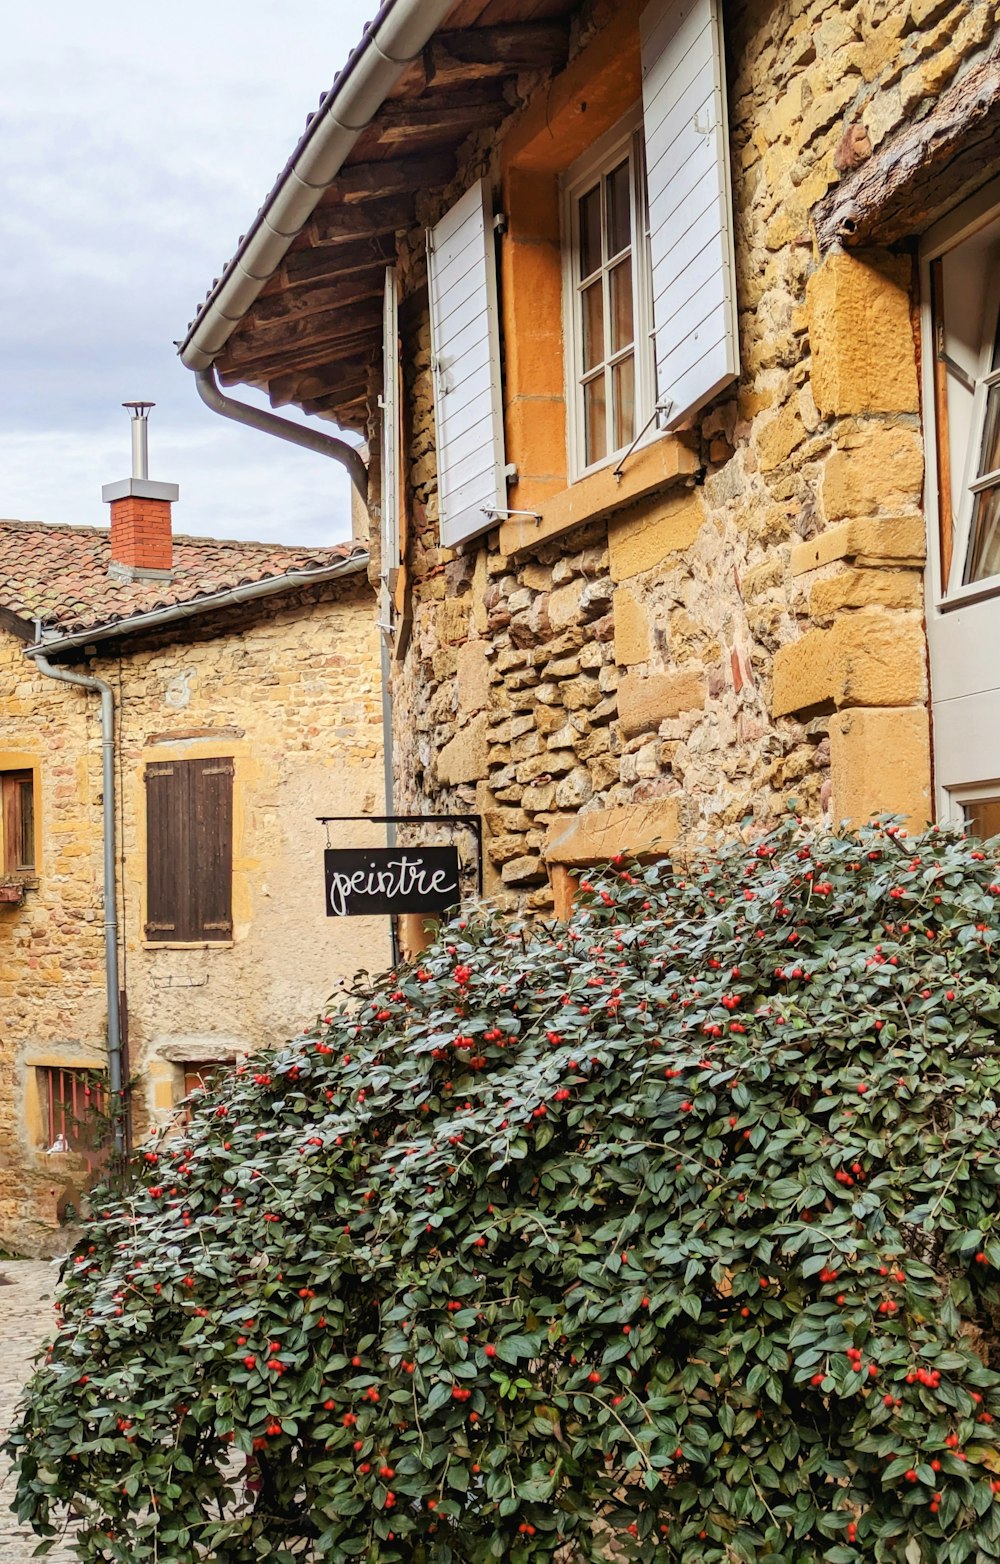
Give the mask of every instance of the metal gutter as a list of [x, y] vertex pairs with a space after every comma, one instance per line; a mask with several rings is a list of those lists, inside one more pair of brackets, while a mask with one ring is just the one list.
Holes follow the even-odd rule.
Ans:
[[123, 1155], [126, 1146], [118, 951], [115, 792], [114, 697], [112, 687], [99, 678], [52, 666], [41, 649], [36, 647], [26, 651], [41, 672], [49, 678], [83, 688], [100, 695], [102, 738], [103, 891], [107, 1016], [107, 1043], [112, 1126], [116, 1153]]
[[363, 503], [367, 506], [368, 470], [358, 450], [346, 441], [229, 397], [219, 387], [213, 365], [196, 371], [196, 384], [201, 399], [212, 410], [240, 424], [275, 436], [336, 461], [345, 467]]
[[336, 177], [355, 144], [409, 64], [419, 56], [453, 6], [455, 0], [386, 0], [321, 103], [259, 213], [189, 328], [179, 350], [183, 364], [195, 372], [211, 365], [281, 262], [295, 237], [302, 231], [323, 194]]
[[365, 552], [353, 554], [333, 565], [289, 572], [281, 577], [270, 577], [179, 604], [171, 605], [65, 635], [41, 639], [25, 649], [25, 655], [35, 660], [71, 651], [106, 640], [142, 633], [179, 623], [214, 610], [265, 598], [303, 587], [361, 573], [367, 570], [369, 555]]

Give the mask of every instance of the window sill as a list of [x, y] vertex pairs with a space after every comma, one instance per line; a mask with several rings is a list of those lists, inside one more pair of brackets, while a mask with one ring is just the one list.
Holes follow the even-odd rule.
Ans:
[[997, 597], [1000, 593], [1000, 578], [994, 576], [979, 583], [970, 584], [959, 588], [949, 596], [938, 600], [937, 611], [941, 614], [947, 614]]
[[141, 941], [141, 948], [148, 951], [179, 950], [226, 950], [234, 948], [236, 940], [231, 938], [226, 940], [200, 941], [183, 942], [153, 941], [145, 940]]
[[[666, 435], [640, 448], [628, 458], [619, 481], [614, 475], [614, 463], [591, 473], [540, 503], [541, 521], [519, 518], [502, 523], [500, 530], [500, 553], [509, 557], [530, 550], [587, 522], [610, 515], [647, 495], [693, 476], [699, 470], [698, 454], [675, 435]], [[530, 494], [521, 491], [519, 486], [515, 503], [518, 507], [531, 508]]]

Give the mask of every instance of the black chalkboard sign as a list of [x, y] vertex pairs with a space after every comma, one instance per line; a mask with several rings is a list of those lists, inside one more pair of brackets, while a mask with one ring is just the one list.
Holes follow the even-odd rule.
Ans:
[[454, 846], [352, 849], [325, 849], [326, 914], [333, 917], [388, 915], [411, 912], [442, 912], [456, 906], [461, 898], [458, 850]]

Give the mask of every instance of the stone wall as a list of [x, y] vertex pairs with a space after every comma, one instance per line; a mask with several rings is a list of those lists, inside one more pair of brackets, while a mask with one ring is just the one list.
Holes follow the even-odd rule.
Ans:
[[[378, 639], [370, 589], [363, 578], [189, 625], [183, 641], [160, 640], [90, 659], [86, 665], [116, 690], [122, 987], [126, 990], [137, 1125], [170, 1117], [183, 1083], [182, 1062], [226, 1057], [292, 1036], [360, 966], [379, 968], [391, 959], [385, 920], [330, 920], [325, 916], [322, 854], [325, 838], [315, 816], [381, 812], [383, 793]], [[101, 733], [96, 699], [37, 674], [13, 636], [0, 634], [0, 756], [20, 756], [40, 764], [41, 863], [21, 907], [0, 908], [0, 1246], [30, 1250], [62, 1242], [52, 1229], [58, 1205], [78, 1194], [85, 1175], [75, 1156], [45, 1156], [35, 1066], [105, 1064], [106, 1011], [102, 912]], [[148, 944], [144, 938], [145, 850], [144, 769], [151, 762], [204, 755], [234, 756], [233, 942], [187, 947]], [[331, 827], [334, 845], [383, 842], [378, 828]]]
[[[846, 172], [932, 105], [943, 86], [977, 61], [997, 34], [993, 7], [961, 0], [794, 0], [782, 5], [726, 5], [742, 378], [682, 435], [675, 473], [658, 487], [578, 514], [580, 524], [538, 544], [509, 523], [455, 553], [438, 547], [431, 372], [422, 231], [406, 235], [400, 247], [409, 446], [411, 635], [394, 667], [398, 806], [482, 809], [489, 831], [490, 890], [538, 909], [552, 905], [546, 870], [607, 846], [664, 848], [771, 821], [790, 805], [817, 819], [859, 818], [890, 809], [924, 821], [931, 811], [923, 598], [922, 437], [917, 374], [919, 334], [912, 245], [891, 253], [819, 254], [810, 213]], [[487, 145], [470, 140], [454, 187], [419, 215], [428, 224], [480, 173], [493, 180], [498, 208], [513, 198], [504, 158], [542, 98], [557, 134], [558, 96], [527, 77], [502, 132]], [[508, 445], [518, 438], [518, 269], [507, 261], [518, 241], [518, 211], [507, 210], [503, 273]], [[639, 6], [583, 6], [576, 32], [578, 66], [588, 42], [619, 38]]]

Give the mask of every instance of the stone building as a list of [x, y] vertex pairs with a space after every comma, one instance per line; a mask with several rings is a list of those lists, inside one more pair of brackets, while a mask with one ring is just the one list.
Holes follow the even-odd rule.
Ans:
[[1000, 294], [1000, 29], [993, 4], [946, 0], [387, 0], [317, 111], [235, 257], [190, 326], [181, 357], [205, 381], [249, 384], [370, 437], [370, 510], [380, 519], [383, 620], [389, 640], [397, 808], [478, 809], [487, 824], [490, 888], [539, 908], [565, 904], [574, 868], [624, 848], [665, 851], [797, 810], [833, 822], [895, 811], [912, 821], [965, 816], [982, 832], [1000, 828]]
[[[115, 1047], [117, 1013], [135, 1131], [174, 1118], [176, 1103], [214, 1067], [295, 1031], [362, 965], [380, 967], [390, 959], [386, 929], [373, 920], [336, 921], [325, 917], [320, 816], [371, 812], [382, 808], [379, 650], [364, 548], [300, 549], [171, 535], [169, 486], [125, 480], [106, 529], [0, 521], [0, 1248], [32, 1253], [65, 1247], [57, 1223], [72, 1213], [107, 1142], [109, 1051]], [[109, 804], [113, 830], [113, 898], [103, 901], [103, 856]], [[110, 797], [102, 752], [107, 740], [112, 764]], [[101, 680], [108, 694], [63, 679]]]

